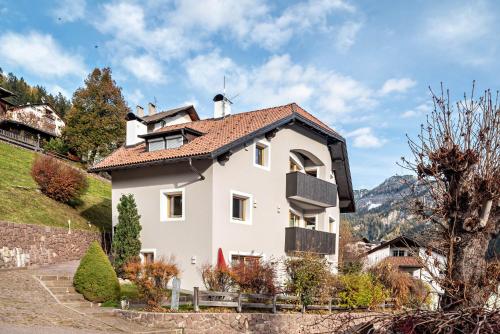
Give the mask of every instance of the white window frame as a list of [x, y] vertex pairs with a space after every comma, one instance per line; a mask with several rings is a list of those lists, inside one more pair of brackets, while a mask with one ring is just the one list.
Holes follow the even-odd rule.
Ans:
[[[253, 150], [252, 161], [254, 166], [267, 171], [270, 171], [271, 167], [271, 143], [267, 140], [262, 139], [264, 140], [259, 140], [255, 142], [253, 146]], [[257, 147], [258, 145], [262, 145], [266, 147], [264, 151], [267, 151], [267, 159], [265, 159], [265, 165], [263, 166], [256, 163], [256, 155]]]
[[146, 249], [141, 249], [139, 255], [142, 264], [143, 262], [144, 264], [144, 257], [143, 253], [153, 253], [154, 259], [155, 262], [157, 259], [157, 250], [152, 248], [144, 248]]
[[[229, 207], [229, 215], [230, 221], [231, 223], [247, 225], [252, 225], [253, 209], [253, 195], [246, 193], [234, 190], [230, 190]], [[233, 198], [234, 196], [246, 198], [247, 202], [246, 214], [246, 218], [245, 220], [233, 219]]]
[[403, 251], [404, 253], [404, 255], [403, 256], [399, 256], [399, 255], [396, 257], [406, 257], [409, 256], [410, 253], [408, 249], [404, 248], [391, 248], [390, 251], [390, 255], [391, 257], [395, 257], [394, 255], [393, 255], [395, 251], [399, 251], [397, 252]]
[[[289, 212], [291, 212], [299, 217], [298, 226], [296, 227], [303, 227], [303, 222], [306, 222], [303, 219], [302, 214], [298, 211], [290, 207], [289, 208]], [[288, 218], [288, 222], [287, 226], [290, 227], [289, 224], [289, 216]]]
[[305, 214], [303, 215], [304, 225], [303, 223], [305, 229], [307, 229], [307, 225], [306, 218], [314, 218], [315, 220], [315, 230], [318, 231], [319, 231], [318, 226], [319, 219], [318, 214]]
[[[186, 207], [186, 203], [185, 188], [173, 188], [169, 189], [164, 189], [160, 190], [160, 222], [178, 222], [185, 221], [186, 215], [185, 216]], [[176, 193], [181, 193], [182, 199], [182, 216], [173, 218], [168, 216], [167, 211], [168, 204], [167, 206], [167, 195]]]

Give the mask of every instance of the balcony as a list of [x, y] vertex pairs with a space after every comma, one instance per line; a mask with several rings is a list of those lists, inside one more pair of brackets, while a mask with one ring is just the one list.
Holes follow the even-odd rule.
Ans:
[[332, 207], [337, 205], [337, 185], [307, 174], [299, 172], [291, 172], [286, 175], [286, 194], [287, 198], [294, 201], [298, 205], [304, 209], [314, 209]]
[[335, 254], [336, 240], [336, 234], [332, 233], [297, 227], [287, 227], [285, 230], [285, 253], [302, 252], [311, 252], [326, 255]]

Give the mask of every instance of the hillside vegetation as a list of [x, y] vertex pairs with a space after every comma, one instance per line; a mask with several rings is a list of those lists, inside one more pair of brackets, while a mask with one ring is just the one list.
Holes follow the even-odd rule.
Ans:
[[72, 228], [83, 229], [100, 229], [111, 230], [111, 183], [88, 175], [89, 188], [81, 198], [81, 202], [75, 207], [60, 203], [49, 198], [38, 191], [37, 186], [31, 176], [31, 166], [36, 153], [0, 142], [0, 220], [21, 223], [45, 225], [52, 226], [67, 227], [70, 219]]

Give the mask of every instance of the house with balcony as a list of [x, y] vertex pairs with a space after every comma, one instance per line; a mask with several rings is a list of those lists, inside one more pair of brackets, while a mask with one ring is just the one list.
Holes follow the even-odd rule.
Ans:
[[193, 106], [174, 109], [170, 111], [144, 116], [142, 108], [127, 116], [127, 132], [125, 145], [91, 168], [93, 172], [106, 171], [112, 175], [112, 189], [113, 225], [118, 224], [116, 207], [122, 194], [134, 194], [141, 219], [141, 257], [145, 260], [174, 256], [181, 270], [182, 288], [187, 289], [202, 285], [199, 269], [203, 264], [216, 264], [219, 247], [231, 263], [261, 258], [270, 260], [305, 252], [313, 252], [328, 259], [334, 272], [337, 268], [340, 213], [353, 212], [355, 208], [345, 139], [330, 127], [295, 103], [258, 110], [231, 114], [231, 101], [219, 94], [214, 99], [214, 118], [200, 119]]

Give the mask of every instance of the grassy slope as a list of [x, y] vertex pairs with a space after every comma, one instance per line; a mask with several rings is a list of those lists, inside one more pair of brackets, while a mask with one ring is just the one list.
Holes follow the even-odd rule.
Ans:
[[[109, 230], [111, 226], [111, 187], [110, 183], [88, 176], [89, 186], [87, 191], [82, 197], [82, 203], [74, 208], [50, 199], [39, 192], [30, 174], [32, 162], [36, 153], [0, 142], [0, 220], [20, 223], [37, 224], [53, 226], [67, 226], [67, 220], [71, 220], [72, 227], [82, 229], [93, 229], [97, 227]], [[90, 227], [87, 222], [93, 223]]]

